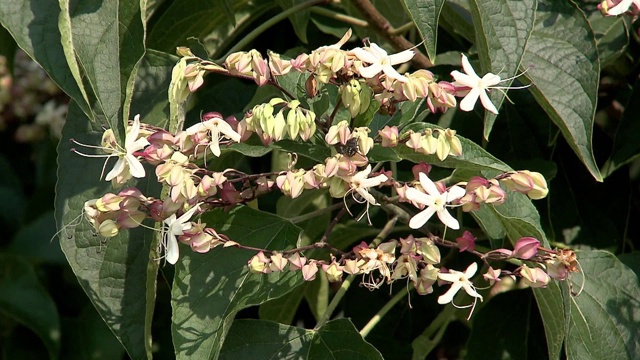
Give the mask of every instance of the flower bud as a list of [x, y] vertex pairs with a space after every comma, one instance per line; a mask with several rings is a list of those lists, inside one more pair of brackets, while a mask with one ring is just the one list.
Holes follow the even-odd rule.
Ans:
[[533, 288], [537, 288], [546, 287], [550, 280], [549, 276], [543, 269], [539, 268], [530, 268], [526, 265], [522, 265], [520, 269], [520, 274], [522, 277], [525, 284]]
[[270, 261], [261, 250], [259, 253], [255, 255], [249, 260], [248, 265], [251, 272], [256, 273], [269, 273], [270, 271], [268, 265]]
[[299, 253], [294, 253], [288, 257], [289, 267], [290, 270], [293, 271], [302, 269], [302, 267], [306, 264], [307, 260], [305, 257], [301, 257]]
[[379, 130], [379, 134], [382, 140], [381, 147], [395, 147], [398, 145], [399, 133], [397, 126], [388, 127], [390, 126], [386, 126], [381, 130]]
[[522, 237], [515, 243], [514, 249], [512, 253], [512, 257], [521, 259], [526, 260], [530, 259], [536, 255], [540, 246], [540, 241], [532, 237]]
[[303, 279], [306, 281], [310, 281], [314, 280], [318, 271], [318, 267], [315, 261], [312, 261], [302, 267], [302, 271]]
[[471, 252], [475, 250], [475, 245], [476, 237], [474, 237], [472, 233], [468, 231], [464, 231], [463, 236], [457, 238], [456, 241], [457, 244], [460, 252], [466, 251], [470, 251]]
[[271, 71], [274, 76], [279, 76], [286, 75], [291, 70], [292, 66], [290, 61], [281, 59], [280, 55], [271, 51], [268, 51], [269, 63], [269, 67]]
[[343, 267], [338, 264], [334, 259], [329, 265], [325, 264], [321, 265], [326, 275], [329, 282], [337, 282], [342, 280], [343, 271]]
[[119, 226], [114, 220], [108, 219], [99, 224], [98, 231], [98, 232], [100, 236], [107, 238], [115, 237], [119, 232]]
[[440, 263], [441, 259], [441, 255], [439, 249], [433, 242], [433, 241], [427, 238], [420, 238], [416, 239], [421, 243], [418, 249], [418, 254], [422, 255], [424, 261], [430, 264], [436, 264]]

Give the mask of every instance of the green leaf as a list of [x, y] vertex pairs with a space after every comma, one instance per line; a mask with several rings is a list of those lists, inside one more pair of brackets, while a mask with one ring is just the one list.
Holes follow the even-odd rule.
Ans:
[[[288, 17], [289, 18], [296, 34], [301, 41], [308, 44], [307, 33], [307, 26], [310, 18], [310, 14], [309, 10], [302, 10], [304, 11], [299, 11]], [[305, 2], [305, 0], [276, 0], [276, 1], [284, 11], [301, 3]]]
[[267, 320], [277, 322], [283, 324], [292, 324], [294, 317], [303, 298], [307, 287], [310, 283], [307, 283], [297, 287], [292, 291], [278, 298], [270, 300], [260, 305], [259, 310], [259, 318], [262, 320]]
[[421, 36], [425, 41], [425, 46], [429, 59], [433, 64], [435, 60], [437, 44], [437, 34], [438, 22], [445, 0], [403, 0], [404, 5], [418, 29]]
[[594, 32], [601, 66], [603, 68], [610, 64], [618, 57], [624, 53], [629, 43], [629, 31], [627, 27], [627, 20], [625, 17], [603, 16], [598, 12], [593, 12], [589, 18], [589, 23]]
[[155, 125], [166, 129], [168, 125], [169, 111], [169, 105], [167, 92], [161, 89], [168, 89], [171, 79], [171, 70], [178, 60], [178, 57], [165, 53], [153, 50], [148, 50], [145, 55], [136, 74], [135, 87], [135, 92], [132, 99], [131, 110], [132, 115], [140, 114], [141, 118], [141, 122], [146, 123], [153, 122]]
[[582, 11], [572, 2], [540, 0], [538, 5], [534, 29], [528, 42], [522, 66], [529, 67], [525, 75], [532, 83], [530, 90], [536, 99], [558, 127], [568, 143], [596, 180], [603, 181], [592, 152], [592, 133], [597, 97], [600, 67], [594, 35], [590, 28]]
[[[235, 314], [243, 308], [263, 303], [286, 294], [302, 283], [302, 278], [299, 273], [291, 272], [272, 273], [267, 275], [250, 273], [246, 263], [256, 252], [232, 248], [216, 248], [205, 254], [193, 253], [184, 246], [181, 258], [176, 267], [172, 293], [173, 322], [172, 330], [177, 359], [194, 358], [217, 358]], [[246, 207], [240, 206], [226, 213], [220, 210], [214, 210], [202, 216], [202, 220], [210, 227], [243, 245], [248, 246], [281, 250], [294, 247], [298, 239], [301, 229], [280, 217]]]
[[333, 359], [337, 360], [382, 359], [382, 355], [372, 346], [362, 338], [352, 323], [347, 319], [339, 319], [328, 322], [318, 330], [307, 330], [266, 321], [250, 320], [238, 320], [233, 323], [227, 340], [220, 355], [220, 359]]
[[77, 81], [76, 65], [95, 98], [91, 111], [105, 118], [117, 139], [123, 140], [125, 126], [129, 118], [129, 110], [132, 97], [134, 80], [140, 62], [145, 52], [145, 14], [138, 1], [106, 2], [98, 0], [89, 0], [70, 4], [70, 0], [60, 0], [62, 12], [60, 19], [60, 27], [65, 44], [66, 55]]
[[[475, 0], [470, 2], [470, 8], [474, 23], [476, 44], [480, 57], [481, 68], [483, 73], [491, 72], [500, 75], [503, 79], [515, 77], [522, 62], [525, 49], [533, 27], [537, 0], [509, 1], [505, 0], [491, 1], [481, 1]], [[484, 127], [484, 138], [488, 139], [497, 115], [485, 110]], [[490, 95], [491, 100], [498, 110], [505, 97], [505, 93], [498, 91], [493, 91]], [[499, 84], [506, 87], [511, 86], [512, 80]]]
[[[430, 164], [448, 168], [457, 168], [475, 170], [481, 170], [499, 172], [507, 172], [512, 170], [511, 168], [487, 152], [475, 143], [461, 136], [457, 136], [462, 144], [462, 155], [458, 157], [452, 156], [448, 156], [444, 161], [440, 161], [435, 155], [427, 155], [416, 152], [405, 145], [401, 145], [396, 148], [399, 157], [416, 163], [423, 161]], [[437, 126], [425, 123], [416, 123], [408, 126], [403, 130], [403, 134], [411, 130], [417, 132], [427, 128], [438, 128]]]
[[400, 161], [400, 159], [395, 151], [391, 148], [383, 147], [379, 144], [375, 144], [371, 149], [367, 155], [367, 156], [371, 162], [396, 161], [394, 162]]
[[306, 142], [300, 142], [289, 140], [282, 140], [278, 142], [271, 144], [271, 147], [274, 148], [296, 153], [302, 156], [306, 157], [315, 161], [319, 163], [324, 163], [325, 159], [331, 156], [331, 149], [323, 145]]
[[55, 304], [53, 300], [39, 282], [33, 267], [28, 262], [10, 254], [0, 254], [0, 310], [18, 322], [29, 328], [41, 338], [49, 353], [50, 358], [57, 359], [60, 351], [60, 327], [58, 315]]
[[[100, 197], [112, 190], [108, 182], [100, 181], [103, 164], [99, 159], [82, 157], [70, 151], [72, 138], [82, 143], [93, 145], [99, 144], [103, 131], [99, 124], [91, 122], [73, 101], [69, 107], [69, 111], [58, 150], [59, 180], [56, 186], [56, 218], [61, 229], [60, 242], [64, 253], [80, 284], [102, 317], [133, 359], [151, 358], [151, 321], [155, 299], [155, 282], [158, 265], [158, 261], [151, 249], [154, 233], [140, 228], [121, 232], [117, 237], [106, 239], [101, 239], [90, 224], [84, 220], [82, 214], [85, 201]], [[138, 185], [139, 189], [146, 195], [153, 195], [146, 186]], [[86, 152], [88, 149], [77, 149]]]
[[[577, 253], [585, 279], [584, 289], [581, 294], [570, 298], [570, 316], [565, 343], [565, 348], [568, 359], [602, 358], [615, 359], [637, 359], [640, 355], [640, 339], [637, 335], [637, 321], [640, 317], [640, 295], [639, 280], [636, 274], [620, 262], [613, 254], [603, 251], [591, 251]], [[580, 274], [574, 274], [573, 282], [574, 290], [578, 290], [581, 278]]]
[[230, 2], [235, 18], [230, 18], [225, 12], [226, 1], [214, 0], [178, 0], [172, 2], [162, 14], [150, 31], [148, 41], [148, 47], [169, 53], [174, 53], [177, 46], [185, 46], [188, 38], [195, 37], [204, 43], [210, 54], [221, 53], [221, 49], [228, 49], [232, 41], [237, 41], [236, 34], [245, 30], [252, 22], [256, 18], [263, 14], [266, 10], [275, 6], [274, 1], [265, 1], [237, 0]]
[[492, 205], [482, 204], [480, 209], [471, 213], [490, 239], [499, 239], [507, 236], [513, 245], [519, 238], [527, 236], [535, 237], [542, 242], [544, 246], [548, 246], [548, 242], [540, 222], [540, 217], [538, 212], [532, 202], [526, 195], [514, 192], [508, 192], [507, 199], [502, 205]]
[[558, 283], [552, 280], [546, 288], [537, 288], [533, 290], [543, 322], [547, 344], [549, 359], [559, 359], [568, 324], [568, 296], [567, 283]]
[[607, 177], [622, 166], [631, 162], [640, 157], [640, 144], [637, 140], [637, 135], [640, 130], [640, 121], [638, 121], [637, 115], [640, 110], [640, 81], [636, 81], [622, 117], [618, 126], [611, 156], [603, 166], [602, 170], [603, 176]]
[[91, 114], [86, 94], [80, 82], [80, 77], [72, 72], [65, 58], [65, 53], [61, 41], [61, 34], [58, 28], [58, 20], [60, 13], [60, 7], [56, 1], [42, 0], [0, 0], [0, 21], [13, 37], [18, 45], [33, 59], [40, 64], [54, 82], [64, 91], [78, 103], [85, 113]]

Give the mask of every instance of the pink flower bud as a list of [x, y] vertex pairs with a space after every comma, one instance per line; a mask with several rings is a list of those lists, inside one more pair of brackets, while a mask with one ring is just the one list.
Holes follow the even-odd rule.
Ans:
[[335, 258], [329, 265], [325, 264], [321, 265], [326, 275], [329, 282], [337, 282], [342, 280], [343, 271], [343, 267], [338, 264], [335, 260]]
[[315, 261], [312, 261], [302, 267], [302, 271], [303, 279], [306, 281], [310, 281], [314, 280], [318, 271], [318, 267]]
[[302, 256], [301, 257], [299, 253], [294, 253], [288, 257], [289, 264], [289, 268], [291, 271], [300, 270], [306, 264], [307, 260], [306, 258]]
[[398, 141], [399, 133], [398, 128], [395, 126], [392, 127], [386, 126], [381, 130], [379, 130], [379, 134], [382, 140], [381, 147], [394, 147], [398, 145]]
[[460, 252], [466, 251], [470, 251], [471, 252], [475, 250], [475, 245], [476, 237], [474, 237], [472, 233], [468, 231], [464, 231], [463, 236], [457, 238], [456, 240]]
[[261, 251], [254, 256], [248, 261], [248, 265], [251, 272], [258, 273], [270, 273], [269, 266], [270, 261], [262, 251]]
[[530, 259], [536, 255], [540, 246], [540, 241], [532, 237], [521, 237], [516, 243], [513, 250], [512, 257], [521, 259], [526, 260]]
[[483, 274], [483, 278], [488, 281], [492, 285], [496, 282], [501, 280], [499, 277], [501, 273], [501, 269], [494, 269], [490, 266], [489, 268], [485, 274]]
[[274, 252], [270, 257], [271, 262], [271, 266], [270, 266], [272, 271], [282, 271], [288, 262], [288, 260], [287, 259], [283, 257], [281, 253]]
[[112, 193], [107, 193], [96, 201], [95, 207], [102, 212], [116, 211], [120, 209], [120, 203], [125, 199], [121, 196], [118, 196]]
[[543, 269], [539, 268], [530, 268], [526, 265], [522, 265], [520, 269], [520, 274], [522, 277], [525, 284], [533, 288], [537, 288], [546, 287], [550, 280], [549, 276]]

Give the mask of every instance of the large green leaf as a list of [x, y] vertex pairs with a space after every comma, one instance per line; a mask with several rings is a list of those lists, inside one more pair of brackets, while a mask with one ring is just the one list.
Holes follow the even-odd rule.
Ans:
[[[302, 283], [302, 278], [299, 273], [292, 272], [272, 273], [268, 275], [250, 273], [246, 263], [256, 253], [234, 248], [216, 248], [206, 254], [194, 253], [185, 249], [176, 268], [172, 293], [173, 322], [172, 329], [177, 359], [197, 358], [208, 359], [217, 357], [236, 313], [244, 308], [262, 303], [286, 294]], [[242, 245], [282, 250], [296, 246], [301, 229], [282, 218], [247, 207], [235, 207], [229, 214], [217, 209], [202, 216], [202, 220], [210, 227]]]
[[328, 322], [318, 330], [308, 330], [267, 321], [251, 320], [238, 320], [234, 322], [221, 353], [220, 359], [309, 359], [362, 360], [382, 359], [382, 355], [371, 345], [362, 338], [352, 323], [347, 319], [338, 319]]
[[559, 359], [568, 324], [569, 310], [569, 297], [566, 283], [558, 283], [554, 281], [550, 283], [546, 288], [538, 288], [533, 290], [543, 322], [547, 344], [549, 359]]
[[[537, 0], [509, 1], [505, 0], [491, 1], [480, 1], [474, 0], [469, 2], [474, 23], [476, 44], [480, 57], [481, 68], [484, 73], [491, 72], [497, 74], [504, 74], [501, 78], [510, 78], [516, 75], [523, 59], [523, 55], [533, 28]], [[485, 110], [484, 136], [487, 140], [497, 115]], [[490, 97], [496, 108], [500, 108], [505, 96], [502, 91], [493, 91]], [[513, 82], [509, 80], [499, 85], [507, 87]]]
[[629, 19], [624, 17], [602, 16], [600, 12], [593, 12], [589, 17], [589, 23], [593, 30], [596, 40], [601, 67], [603, 68], [614, 61], [619, 56], [624, 54], [629, 42], [629, 31], [627, 27], [627, 22]]
[[85, 113], [90, 114], [88, 101], [82, 85], [77, 83], [80, 78], [75, 76], [67, 63], [64, 50], [61, 41], [61, 34], [58, 28], [58, 18], [60, 14], [60, 7], [56, 1], [44, 0], [0, 0], [0, 22], [11, 34], [18, 45], [32, 58], [39, 63], [55, 83], [72, 98], [76, 100]]
[[539, 213], [533, 203], [526, 195], [514, 192], [509, 192], [507, 199], [502, 205], [481, 205], [480, 209], [471, 213], [490, 239], [499, 239], [506, 236], [513, 245], [521, 237], [529, 236], [534, 237], [541, 241], [545, 246], [549, 245], [541, 226]]
[[[71, 137], [82, 143], [93, 145], [99, 144], [103, 131], [98, 124], [87, 118], [73, 101], [69, 107], [69, 111], [61, 140], [58, 148], [59, 180], [56, 187], [56, 217], [61, 229], [60, 242], [65, 255], [79, 282], [100, 314], [133, 359], [151, 358], [151, 321], [155, 299], [155, 280], [158, 266], [158, 262], [151, 250], [153, 233], [142, 228], [122, 232], [114, 238], [102, 239], [96, 235], [91, 225], [84, 221], [82, 214], [85, 201], [97, 198], [112, 190], [107, 182], [100, 181], [103, 164], [99, 159], [83, 157], [71, 152]], [[144, 194], [151, 195], [146, 187], [140, 187]]]
[[169, 105], [167, 92], [160, 89], [168, 89], [171, 79], [171, 70], [178, 60], [178, 57], [168, 54], [153, 50], [148, 50], [145, 55], [136, 74], [135, 89], [131, 105], [131, 115], [140, 114], [142, 122], [151, 123], [166, 129], [169, 116]]
[[444, 0], [403, 0], [404, 5], [416, 26], [421, 36], [425, 41], [425, 47], [429, 58], [432, 63], [435, 61], [437, 44], [437, 34], [438, 22], [442, 8], [445, 2]]
[[[571, 313], [565, 345], [567, 359], [583, 359], [587, 358], [596, 359], [638, 359], [640, 355], [640, 339], [638, 335], [638, 322], [640, 318], [640, 293], [639, 280], [635, 273], [620, 262], [613, 254], [603, 251], [578, 252], [578, 258], [585, 277], [585, 284], [582, 293], [576, 297], [571, 297], [570, 301]], [[581, 285], [578, 280], [574, 282], [574, 291]], [[576, 280], [581, 276], [576, 275]]]
[[60, 348], [60, 327], [58, 315], [55, 304], [45, 289], [39, 282], [33, 267], [27, 261], [10, 254], [0, 254], [0, 310], [5, 314], [34, 331], [44, 343], [49, 353], [50, 358], [57, 359]]
[[62, 11], [60, 18], [60, 28], [65, 46], [66, 56], [77, 80], [76, 66], [95, 98], [95, 103], [91, 104], [93, 112], [104, 117], [118, 139], [124, 139], [125, 125], [129, 118], [129, 108], [133, 94], [133, 86], [137, 69], [145, 51], [145, 20], [146, 1], [109, 1], [93, 0], [81, 1], [59, 0]]
[[226, 2], [218, 0], [179, 0], [171, 3], [154, 25], [150, 32], [149, 37], [148, 47], [173, 54], [177, 46], [185, 46], [188, 38], [193, 37], [197, 38], [204, 42], [210, 53], [219, 52], [218, 49], [229, 46], [228, 41], [235, 37], [233, 30], [244, 30], [256, 16], [260, 16], [265, 10], [275, 6], [274, 1], [263, 1], [237, 0], [232, 2], [232, 10], [235, 15], [235, 19], [229, 18], [225, 10]]
[[529, 39], [522, 64], [523, 69], [529, 67], [525, 75], [532, 83], [530, 91], [560, 130], [568, 143], [596, 180], [603, 181], [592, 152], [592, 131], [598, 91], [600, 65], [594, 35], [582, 11], [573, 2], [540, 0], [537, 8], [534, 29]]

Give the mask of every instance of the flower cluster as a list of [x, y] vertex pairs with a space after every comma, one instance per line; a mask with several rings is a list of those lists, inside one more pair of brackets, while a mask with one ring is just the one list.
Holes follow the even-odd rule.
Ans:
[[[341, 50], [351, 36], [349, 31], [337, 44], [322, 47], [290, 60], [270, 51], [267, 60], [256, 50], [231, 54], [222, 66], [196, 58], [187, 48], [178, 49], [182, 57], [174, 69], [169, 94], [171, 104], [183, 105], [190, 94], [202, 86], [207, 72], [215, 72], [253, 80], [260, 86], [270, 85], [282, 90], [283, 96], [254, 106], [240, 119], [214, 112], [203, 113], [200, 122], [174, 132], [141, 123], [140, 115], [128, 122], [123, 144], [118, 143], [112, 130], [105, 130], [100, 146], [76, 144], [100, 150], [103, 154], [77, 154], [108, 159], [115, 158], [115, 164], [104, 178], [115, 186], [122, 186], [132, 178], [141, 179], [152, 173], [167, 192], [162, 200], [144, 196], [139, 189], [129, 188], [85, 202], [83, 214], [97, 234], [108, 239], [123, 230], [142, 226], [146, 218], [161, 223], [163, 258], [172, 265], [179, 261], [179, 243], [187, 244], [194, 252], [203, 253], [221, 245], [254, 251], [247, 263], [253, 273], [300, 271], [303, 280], [311, 281], [320, 270], [333, 282], [341, 281], [344, 274], [364, 275], [364, 285], [372, 289], [404, 279], [420, 294], [431, 294], [435, 283], [452, 285], [437, 301], [442, 304], [450, 303], [461, 288], [476, 301], [484, 299], [471, 280], [479, 269], [475, 262], [464, 271], [443, 268], [439, 247], [457, 248], [479, 256], [489, 270], [482, 276], [490, 282], [498, 282], [503, 276], [520, 277], [531, 287], [545, 286], [550, 278], [563, 279], [577, 269], [574, 253], [543, 249], [536, 238], [522, 238], [513, 249], [498, 249], [482, 254], [475, 250], [475, 237], [467, 230], [453, 242], [436, 236], [427, 229], [427, 223], [434, 217], [447, 229], [458, 230], [464, 225], [450, 213], [457, 206], [467, 213], [488, 205], [497, 206], [507, 201], [507, 190], [523, 193], [533, 199], [543, 198], [548, 192], [546, 181], [541, 174], [525, 170], [502, 173], [491, 179], [474, 176], [466, 182], [450, 183], [445, 179], [436, 181], [429, 176], [431, 164], [419, 163], [412, 168], [414, 179], [405, 182], [396, 178], [397, 174], [380, 167], [372, 153], [401, 146], [442, 161], [463, 155], [463, 143], [452, 129], [423, 126], [401, 133], [397, 126], [385, 126], [376, 133], [366, 126], [353, 126], [353, 119], [366, 114], [373, 102], [378, 102], [382, 113], [391, 113], [399, 102], [424, 99], [431, 112], [442, 111], [457, 105], [455, 96], [462, 96], [461, 110], [471, 110], [478, 98], [490, 112], [497, 112], [486, 93], [491, 89], [499, 89], [500, 78], [492, 73], [478, 78], [466, 57], [462, 56], [464, 73], [452, 71], [454, 82], [436, 81], [433, 74], [424, 69], [402, 74], [393, 67], [412, 60], [413, 49], [390, 55], [375, 43], [350, 50]], [[274, 190], [294, 199], [306, 191], [316, 191], [324, 188], [342, 208], [321, 240], [310, 246], [276, 251], [246, 246], [230, 239], [204, 224], [198, 215], [214, 208], [225, 208], [246, 203]], [[327, 156], [306, 168], [296, 168], [298, 154], [292, 153], [286, 170], [257, 174], [247, 174], [231, 168], [218, 172], [208, 170], [207, 163], [251, 138], [257, 139], [266, 147], [277, 147], [286, 143], [305, 143], [324, 148]], [[374, 205], [407, 220], [409, 228], [429, 235], [422, 237], [409, 236], [380, 243], [387, 235], [370, 243], [363, 242], [345, 251], [331, 247], [326, 241], [334, 226], [346, 212], [353, 216], [352, 207], [363, 208], [361, 219]], [[297, 99], [279, 85], [278, 78], [293, 71], [307, 74], [305, 89], [308, 97], [316, 97], [319, 86], [333, 86], [339, 90], [331, 116], [314, 114], [304, 99]], [[488, 263], [493, 260], [527, 260], [515, 270], [492, 269]], [[328, 250], [329, 260], [307, 258], [304, 251], [312, 248]], [[333, 119], [340, 106], [347, 110], [351, 120]], [[401, 202], [413, 205], [409, 212], [399, 206]], [[388, 187], [398, 196], [389, 196]]]

